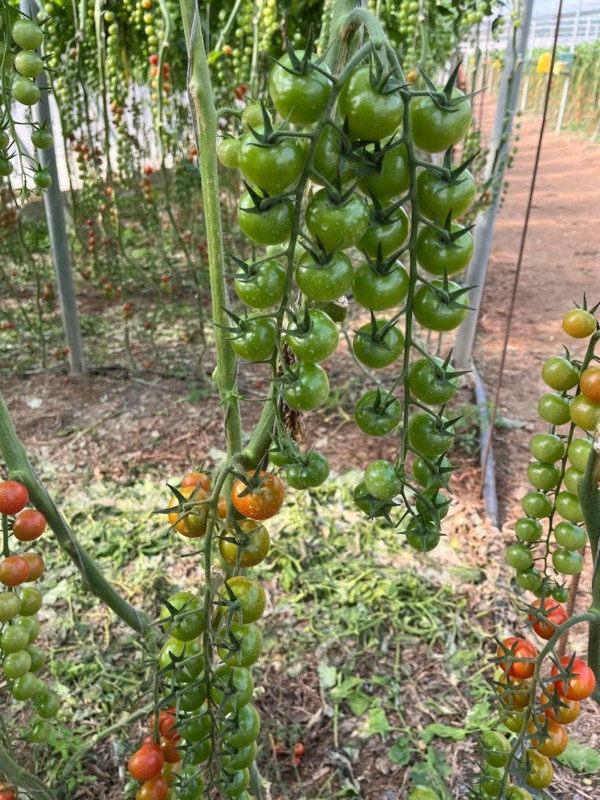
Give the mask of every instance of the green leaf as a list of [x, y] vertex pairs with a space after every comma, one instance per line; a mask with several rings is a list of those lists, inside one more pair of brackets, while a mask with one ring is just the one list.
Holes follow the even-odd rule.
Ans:
[[349, 706], [353, 714], [358, 717], [365, 713], [371, 704], [371, 699], [362, 692], [358, 691], [350, 696], [348, 699]]
[[370, 710], [368, 717], [367, 726], [368, 734], [382, 734], [388, 732], [391, 728], [386, 715], [382, 708], [374, 708]]
[[337, 672], [335, 667], [320, 663], [318, 667], [318, 674], [323, 688], [330, 689], [336, 685], [337, 679]]
[[425, 744], [429, 744], [434, 737], [449, 739], [453, 741], [460, 741], [464, 740], [467, 734], [466, 730], [463, 728], [458, 728], [446, 725], [442, 723], [432, 723], [423, 730], [420, 737]]
[[398, 737], [393, 745], [388, 750], [388, 758], [393, 763], [400, 766], [404, 766], [408, 764], [411, 758], [410, 743], [406, 737]]
[[558, 757], [558, 761], [570, 767], [575, 771], [581, 773], [596, 773], [600, 771], [600, 753], [591, 747], [569, 738], [567, 749]]
[[332, 689], [331, 694], [332, 698], [338, 702], [348, 698], [355, 693], [354, 690], [363, 683], [362, 679], [354, 677], [349, 677], [342, 681], [336, 687]]

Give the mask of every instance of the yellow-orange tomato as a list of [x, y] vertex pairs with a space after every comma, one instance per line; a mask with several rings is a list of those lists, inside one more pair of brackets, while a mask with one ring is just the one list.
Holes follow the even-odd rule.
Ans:
[[553, 685], [547, 685], [541, 695], [541, 706], [543, 713], [551, 719], [564, 725], [572, 722], [579, 716], [580, 710], [580, 701], [567, 698], [559, 694]]
[[247, 519], [237, 522], [237, 529], [227, 529], [223, 530], [219, 539], [219, 550], [224, 560], [230, 565], [242, 568], [248, 568], [256, 565], [264, 560], [270, 547], [270, 537], [266, 527], [254, 520]]
[[564, 315], [562, 322], [563, 330], [570, 336], [577, 339], [586, 338], [594, 333], [596, 329], [596, 321], [593, 315], [585, 309], [572, 309]]
[[[264, 471], [261, 475], [260, 485], [251, 488], [243, 481], [237, 478], [233, 485], [231, 496], [233, 505], [243, 517], [255, 520], [263, 520], [274, 516], [280, 509], [283, 503], [285, 492], [283, 482], [274, 474], [267, 475]], [[255, 473], [251, 473], [252, 478]]]
[[583, 395], [596, 402], [600, 402], [600, 365], [586, 368], [580, 378], [579, 385]]
[[211, 485], [210, 477], [204, 473], [191, 471], [187, 473], [183, 478], [181, 482], [181, 488], [194, 487], [198, 485], [205, 491], [208, 492]]
[[[189, 538], [197, 538], [202, 536], [206, 533], [209, 507], [205, 504], [195, 504], [186, 511], [174, 511], [168, 515], [169, 521], [178, 532]], [[179, 489], [180, 493], [187, 499], [193, 498], [193, 501], [200, 501], [208, 499], [208, 493], [204, 490], [195, 486], [189, 486]], [[169, 508], [180, 508], [180, 502], [174, 494], [169, 503]]]

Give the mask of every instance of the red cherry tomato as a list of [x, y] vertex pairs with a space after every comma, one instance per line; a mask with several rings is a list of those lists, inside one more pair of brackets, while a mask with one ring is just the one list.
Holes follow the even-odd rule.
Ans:
[[528, 619], [533, 623], [532, 628], [541, 638], [549, 640], [553, 635], [557, 627], [566, 621], [568, 617], [564, 606], [549, 598], [543, 598], [537, 600], [532, 603], [533, 607], [538, 609], [543, 615], [543, 620], [533, 614], [529, 614]]
[[501, 657], [511, 654], [512, 660], [500, 664], [503, 671], [514, 677], [521, 678], [528, 678], [534, 675], [535, 663], [523, 661], [520, 659], [535, 659], [539, 653], [534, 646], [524, 639], [517, 637], [510, 637], [502, 641], [497, 650], [497, 656]]
[[20, 541], [27, 542], [35, 540], [41, 536], [46, 527], [46, 519], [42, 513], [34, 509], [24, 509], [17, 514], [12, 529], [13, 535]]
[[28, 502], [29, 498], [28, 490], [21, 483], [14, 481], [2, 481], [0, 484], [0, 513], [11, 515], [15, 514], [22, 510]]
[[165, 762], [165, 758], [161, 746], [155, 743], [144, 743], [131, 757], [128, 764], [128, 769], [132, 778], [142, 782], [149, 781], [160, 775], [162, 769]]
[[[560, 663], [564, 669], [572, 673], [572, 677], [566, 680], [558, 680], [554, 682], [559, 694], [571, 700], [582, 700], [592, 695], [596, 685], [596, 679], [594, 673], [590, 668], [582, 659], [565, 656], [560, 659]], [[554, 665], [551, 672], [553, 676], [558, 675], [559, 671], [558, 666]]]

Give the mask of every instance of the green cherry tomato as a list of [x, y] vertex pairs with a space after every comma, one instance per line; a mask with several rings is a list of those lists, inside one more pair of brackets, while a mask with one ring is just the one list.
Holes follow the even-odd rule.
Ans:
[[371, 259], [387, 258], [400, 250], [405, 242], [409, 231], [409, 218], [402, 206], [391, 213], [385, 209], [380, 212], [369, 206], [370, 216], [369, 226], [365, 234], [359, 242], [357, 246], [367, 254]]
[[290, 379], [284, 384], [283, 393], [286, 403], [293, 409], [299, 411], [312, 411], [324, 403], [329, 394], [329, 380], [326, 372], [318, 364], [300, 362], [290, 368]]
[[417, 399], [428, 405], [441, 405], [449, 402], [457, 394], [458, 378], [447, 378], [443, 360], [437, 357], [424, 357], [417, 360], [412, 366], [409, 373], [409, 386], [412, 393]]
[[301, 489], [313, 488], [322, 485], [328, 477], [330, 472], [330, 466], [328, 461], [322, 454], [312, 451], [304, 455], [301, 460], [287, 467], [285, 473], [287, 482], [294, 488]]
[[305, 152], [299, 140], [293, 137], [287, 137], [279, 139], [274, 143], [261, 143], [250, 131], [241, 139], [239, 149], [239, 167], [247, 182], [258, 187], [271, 195], [277, 195], [289, 189], [298, 181], [305, 164]]
[[377, 332], [373, 332], [372, 323], [367, 323], [359, 328], [355, 335], [353, 342], [353, 350], [356, 357], [361, 363], [372, 369], [380, 369], [396, 362], [403, 356], [404, 337], [401, 331], [394, 325], [386, 328], [388, 324], [387, 320], [376, 320]]
[[431, 286], [423, 285], [418, 288], [414, 296], [413, 309], [415, 317], [422, 326], [428, 329], [440, 332], [452, 330], [459, 326], [468, 313], [468, 298], [462, 294], [457, 302], [450, 295], [460, 289], [459, 285], [451, 281], [448, 282], [448, 292], [444, 288], [443, 280], [432, 280]]
[[504, 734], [499, 731], [486, 731], [481, 738], [481, 745], [483, 749], [485, 759], [492, 767], [506, 767], [510, 761], [511, 745]]
[[402, 413], [402, 408], [400, 403], [394, 395], [378, 389], [373, 389], [363, 394], [356, 404], [354, 413], [356, 424], [362, 432], [370, 436], [383, 436], [390, 433], [400, 424]]
[[34, 79], [38, 77], [43, 70], [43, 63], [42, 59], [37, 53], [27, 50], [22, 50], [16, 54], [15, 61], [15, 68], [20, 74], [28, 78]]
[[519, 540], [526, 542], [534, 543], [540, 540], [543, 532], [543, 528], [540, 522], [536, 519], [529, 517], [521, 517], [515, 523], [515, 534]]
[[13, 173], [14, 167], [11, 161], [7, 158], [3, 156], [0, 156], [0, 176], [6, 177]]
[[255, 622], [263, 615], [266, 605], [266, 593], [262, 586], [254, 579], [240, 575], [228, 579], [224, 587], [220, 590], [222, 595], [228, 600], [230, 600], [230, 593], [226, 587], [232, 592], [239, 604], [239, 609], [238, 613], [241, 617], [240, 621], [246, 624]]
[[[248, 133], [252, 129], [257, 130], [264, 126], [264, 119], [263, 108], [259, 102], [250, 102], [244, 109], [242, 112], [241, 121], [243, 130]], [[271, 116], [267, 111], [267, 116], [269, 121], [273, 121]]]
[[568, 450], [568, 458], [572, 465], [581, 472], [585, 472], [592, 448], [592, 442], [588, 439], [578, 438], [580, 439], [573, 439], [569, 445]]
[[453, 428], [447, 426], [447, 421], [442, 417], [437, 417], [427, 412], [421, 412], [412, 417], [409, 423], [409, 441], [413, 449], [422, 456], [432, 459], [442, 455], [451, 448], [454, 442]]
[[13, 98], [23, 105], [31, 106], [35, 105], [40, 99], [40, 89], [31, 79], [18, 74], [13, 80], [12, 89]]
[[249, 193], [245, 192], [240, 199], [238, 217], [238, 223], [243, 233], [254, 242], [261, 244], [273, 245], [285, 242], [291, 237], [294, 214], [294, 207], [292, 201], [288, 199], [277, 201], [267, 208], [257, 209]]
[[538, 461], [546, 463], [554, 463], [563, 457], [565, 447], [562, 439], [554, 434], [536, 434], [532, 439], [530, 443], [530, 452]]
[[211, 717], [208, 713], [207, 705], [206, 704], [189, 716], [178, 715], [177, 722], [177, 732], [186, 742], [195, 743], [204, 741], [211, 731], [213, 726]]
[[583, 556], [578, 552], [562, 548], [555, 550], [552, 554], [552, 563], [557, 572], [566, 575], [574, 575], [579, 573], [583, 570], [584, 561]]
[[571, 400], [570, 411], [570, 415], [572, 422], [583, 430], [592, 432], [600, 422], [600, 402], [593, 400], [582, 394]]
[[19, 701], [25, 701], [32, 698], [37, 688], [37, 679], [34, 674], [29, 672], [15, 680], [10, 689], [12, 696]]
[[417, 496], [416, 505], [417, 512], [423, 516], [428, 516], [434, 520], [438, 519], [442, 519], [447, 515], [450, 504], [449, 498], [436, 488], [429, 488]]
[[530, 464], [527, 471], [528, 478], [530, 482], [536, 489], [543, 490], [549, 490], [555, 488], [560, 477], [560, 470], [553, 464], [536, 461]]
[[529, 492], [522, 498], [521, 504], [524, 511], [527, 516], [535, 519], [539, 519], [547, 517], [552, 513], [553, 505], [551, 498], [547, 495], [539, 491]]
[[577, 496], [580, 482], [583, 477], [584, 473], [572, 466], [571, 466], [566, 469], [564, 476], [564, 483], [567, 490], [568, 491]]
[[402, 143], [385, 140], [381, 146], [372, 144], [367, 145], [364, 151], [364, 158], [360, 165], [361, 178], [359, 176], [358, 186], [366, 195], [376, 197], [380, 203], [387, 200], [397, 199], [408, 190], [410, 183], [410, 175], [406, 145]]
[[531, 551], [526, 545], [520, 544], [512, 544], [506, 549], [505, 556], [506, 563], [514, 569], [521, 571], [528, 569], [533, 563], [533, 557]]
[[221, 756], [221, 764], [226, 771], [233, 772], [237, 770], [242, 770], [250, 766], [255, 759], [257, 751], [256, 741], [246, 747], [240, 749], [236, 752], [230, 755], [225, 755]]
[[429, 520], [413, 519], [407, 526], [405, 533], [407, 543], [415, 550], [425, 553], [429, 552], [435, 548], [439, 543], [441, 536], [438, 526], [434, 522]]
[[329, 253], [337, 249], [344, 249], [358, 244], [366, 232], [369, 224], [369, 213], [367, 205], [362, 197], [354, 192], [350, 192], [339, 202], [335, 202], [330, 198], [326, 189], [321, 189], [309, 200], [306, 210], [306, 225], [312, 236], [320, 241], [325, 250]]
[[222, 666], [217, 669], [214, 676], [211, 680], [211, 699], [218, 706], [221, 713], [235, 713], [250, 701], [254, 690], [254, 683], [250, 671], [244, 667], [232, 666]]
[[36, 170], [33, 176], [33, 179], [36, 186], [41, 189], [48, 189], [52, 184], [52, 177], [46, 169], [40, 168]]
[[30, 671], [35, 673], [42, 669], [46, 661], [46, 654], [43, 649], [34, 645], [29, 645], [27, 649], [31, 662], [30, 667]]
[[342, 141], [339, 132], [328, 124], [323, 130], [320, 136], [315, 150], [314, 159], [314, 171], [312, 175], [313, 180], [318, 184], [322, 184], [324, 179], [329, 183], [333, 183], [338, 175], [341, 163], [342, 147]]
[[160, 669], [166, 672], [169, 680], [173, 671], [179, 683], [185, 683], [198, 678], [204, 670], [204, 661], [201, 640], [183, 642], [171, 636], [163, 645], [159, 653], [158, 660]]
[[402, 121], [404, 103], [399, 91], [379, 91], [378, 87], [373, 85], [371, 79], [371, 65], [366, 64], [357, 67], [344, 84], [338, 98], [338, 106], [341, 117], [347, 125], [349, 136], [354, 140], [377, 141], [390, 136], [397, 130]]
[[240, 320], [241, 333], [229, 340], [232, 348], [239, 357], [249, 362], [260, 362], [269, 360], [275, 351], [278, 333], [277, 324], [273, 318], [257, 318], [249, 317]]
[[0, 149], [4, 150], [7, 148], [10, 142], [10, 137], [8, 133], [4, 128], [0, 128]]
[[411, 789], [408, 796], [407, 800], [439, 800], [439, 796], [437, 792], [430, 788], [422, 786], [418, 786]]
[[33, 587], [25, 587], [21, 592], [21, 605], [20, 614], [25, 617], [34, 615], [39, 611], [43, 603], [43, 595], [41, 591]]
[[13, 23], [11, 31], [14, 42], [21, 48], [25, 50], [35, 50], [42, 44], [44, 37], [43, 31], [36, 23], [29, 19], [25, 18], [20, 18]]
[[19, 596], [13, 592], [2, 592], [0, 595], [0, 623], [8, 622], [20, 613], [22, 602]]
[[37, 699], [34, 694], [34, 705], [39, 716], [43, 719], [49, 719], [53, 718], [57, 715], [61, 705], [59, 695], [52, 691], [48, 690]]
[[391, 268], [383, 273], [378, 271], [378, 266], [365, 263], [360, 265], [354, 274], [352, 286], [352, 291], [354, 298], [361, 306], [374, 311], [388, 310], [399, 305], [408, 293], [410, 282], [407, 272], [401, 262], [397, 261]]
[[560, 392], [567, 391], [577, 385], [579, 378], [579, 371], [577, 367], [566, 358], [559, 356], [555, 356], [545, 361], [542, 367], [541, 375], [544, 382], [551, 388]]
[[298, 324], [292, 324], [288, 329], [286, 336], [287, 343], [294, 354], [302, 361], [317, 363], [323, 361], [335, 352], [339, 339], [339, 334], [337, 326], [325, 312], [318, 309], [310, 309], [307, 314], [307, 325], [304, 327], [304, 320]]
[[235, 714], [230, 714], [220, 725], [221, 735], [224, 742], [234, 748], [241, 749], [247, 747], [257, 740], [260, 730], [260, 717], [254, 706], [250, 704], [246, 704]]
[[415, 479], [424, 487], [428, 489], [439, 488], [445, 486], [450, 474], [452, 470], [451, 462], [446, 457], [436, 458], [435, 461], [428, 463], [424, 458], [420, 457], [414, 460], [412, 467], [412, 473]]
[[554, 527], [554, 534], [556, 541], [560, 546], [569, 550], [579, 550], [584, 548], [587, 544], [588, 540], [586, 530], [569, 521], [561, 521]]
[[[180, 777], [176, 784], [177, 788], [176, 792], [177, 800], [198, 800], [204, 796], [205, 783], [202, 774], [192, 766], [187, 766], [180, 772]], [[196, 763], [200, 763], [195, 759]]]
[[424, 216], [441, 224], [444, 223], [450, 212], [452, 220], [461, 217], [469, 209], [475, 199], [476, 189], [474, 178], [468, 170], [464, 170], [460, 175], [453, 179], [448, 179], [426, 168], [417, 176], [417, 186], [419, 210]]
[[240, 143], [239, 139], [233, 138], [226, 138], [219, 141], [217, 148], [217, 156], [220, 163], [227, 168], [235, 168], [239, 167], [239, 157]]
[[556, 495], [555, 502], [555, 507], [558, 514], [566, 520], [573, 523], [579, 523], [583, 522], [583, 514], [581, 506], [577, 496], [567, 491], [561, 491]]
[[352, 284], [354, 273], [351, 261], [345, 253], [335, 251], [326, 263], [322, 264], [316, 262], [308, 252], [301, 257], [295, 272], [296, 283], [305, 296], [309, 299], [321, 302], [333, 301], [345, 294], [350, 288]]
[[53, 730], [51, 724], [45, 720], [36, 720], [28, 734], [27, 739], [33, 743], [43, 743], [47, 742]]
[[567, 603], [569, 596], [569, 591], [568, 587], [564, 586], [556, 585], [552, 590], [552, 597], [556, 602], [563, 603]]
[[286, 281], [286, 269], [278, 262], [274, 260], [269, 260], [253, 266], [247, 274], [241, 270], [235, 275], [234, 287], [239, 299], [249, 307], [259, 309], [269, 308], [280, 303], [284, 296]]
[[597, 327], [597, 323], [594, 315], [584, 309], [575, 308], [566, 313], [562, 321], [563, 330], [570, 336], [577, 339], [586, 338], [596, 331]]
[[0, 638], [0, 649], [6, 653], [17, 653], [24, 650], [29, 643], [29, 632], [24, 628], [11, 624], [5, 629]]
[[285, 54], [272, 70], [269, 81], [269, 92], [274, 105], [280, 116], [295, 125], [309, 125], [318, 121], [326, 107], [331, 93], [332, 82], [323, 74], [315, 69], [311, 61], [303, 62], [303, 53], [296, 50], [296, 55], [302, 66], [299, 72], [295, 71], [289, 55]]
[[531, 793], [526, 790], [525, 788], [516, 786], [510, 786], [507, 790], [507, 800], [533, 800]]
[[550, 759], [546, 756], [533, 749], [529, 749], [526, 753], [526, 760], [524, 763], [524, 768], [526, 772], [525, 778], [525, 783], [529, 786], [535, 789], [543, 789], [549, 786], [553, 780], [554, 770]]
[[543, 577], [539, 572], [532, 568], [529, 568], [525, 570], [518, 570], [515, 576], [518, 584], [526, 591], [530, 591], [534, 593], [538, 593], [543, 583]]
[[22, 630], [27, 634], [28, 638], [27, 644], [31, 644], [36, 641], [39, 635], [41, 626], [39, 620], [34, 616], [21, 616], [14, 619], [12, 625]]
[[364, 480], [367, 491], [379, 500], [392, 500], [399, 492], [402, 485], [397, 473], [396, 469], [391, 462], [384, 460], [377, 460], [370, 463], [366, 468]]
[[[465, 136], [471, 123], [471, 109], [469, 101], [465, 100], [442, 108], [428, 95], [411, 99], [410, 106], [411, 132], [415, 145], [426, 152], [433, 153], [442, 152], [459, 143]], [[457, 100], [465, 96], [456, 87], [452, 92], [452, 99]]]
[[[468, 266], [472, 258], [474, 250], [474, 241], [472, 235], [468, 231], [452, 242], [446, 232], [442, 232], [428, 226], [424, 226], [420, 230], [417, 237], [416, 252], [418, 263], [424, 270], [432, 274], [442, 276], [446, 273], [450, 276], [462, 271]], [[451, 233], [465, 230], [463, 226], [457, 223], [451, 223]]]
[[218, 647], [219, 655], [228, 665], [248, 667], [257, 661], [262, 651], [263, 637], [260, 628], [255, 624], [246, 624], [232, 622], [229, 628], [229, 635], [225, 636], [224, 644]]
[[163, 630], [170, 636], [181, 641], [190, 641], [197, 638], [203, 632], [205, 623], [204, 616], [204, 605], [199, 596], [191, 592], [179, 592], [169, 596], [161, 606], [160, 614]]
[[222, 795], [227, 798], [233, 798], [233, 800], [243, 800], [243, 795], [247, 794], [245, 791], [249, 784], [250, 780], [250, 774], [248, 769], [244, 769], [233, 772], [224, 772], [215, 782], [215, 786]]
[[3, 662], [3, 668], [5, 677], [9, 679], [16, 679], [21, 677], [30, 671], [31, 665], [31, 657], [26, 650], [20, 650], [19, 652], [7, 654]]
[[542, 395], [538, 403], [538, 415], [545, 421], [552, 425], [563, 425], [571, 421], [570, 410], [570, 398], [554, 393], [547, 393]]
[[220, 553], [225, 562], [232, 566], [246, 569], [256, 565], [264, 560], [269, 551], [271, 542], [269, 534], [266, 528], [258, 522], [253, 520], [244, 519], [237, 522], [235, 528], [223, 530], [218, 542]]

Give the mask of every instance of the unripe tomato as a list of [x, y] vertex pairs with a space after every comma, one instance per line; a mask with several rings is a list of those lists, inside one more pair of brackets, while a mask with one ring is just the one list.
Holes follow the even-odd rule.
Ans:
[[241, 139], [238, 154], [238, 165], [248, 183], [258, 187], [272, 196], [280, 194], [289, 189], [298, 181], [305, 164], [305, 151], [299, 139], [287, 136], [272, 143], [262, 142], [250, 132]]
[[399, 91], [386, 92], [384, 86], [382, 90], [372, 83], [371, 65], [365, 64], [356, 68], [342, 87], [338, 100], [338, 106], [342, 119], [347, 123], [349, 136], [355, 140], [378, 141], [393, 134], [401, 124], [404, 104]]
[[375, 311], [389, 310], [399, 305], [408, 293], [410, 281], [407, 273], [401, 262], [397, 261], [390, 269], [380, 273], [376, 266], [366, 263], [360, 265], [354, 274], [352, 285], [352, 291], [356, 302], [368, 309]]
[[571, 441], [568, 448], [568, 458], [572, 465], [581, 472], [585, 472], [592, 448], [592, 442], [588, 439], [578, 438]]
[[219, 550], [222, 557], [227, 563], [233, 566], [245, 569], [256, 565], [264, 560], [270, 548], [270, 537], [266, 528], [256, 521], [247, 519], [237, 522], [236, 529], [226, 529], [221, 532], [218, 542]]
[[388, 461], [384, 460], [377, 460], [370, 463], [366, 468], [364, 480], [368, 492], [378, 499], [383, 500], [390, 500], [394, 498], [400, 490], [402, 485], [394, 465]]
[[283, 386], [283, 395], [286, 403], [294, 410], [308, 412], [316, 409], [325, 402], [329, 394], [329, 381], [327, 373], [317, 364], [298, 362], [294, 367], [290, 368], [286, 381]]
[[517, 520], [515, 524], [515, 534], [520, 540], [533, 543], [539, 541], [543, 532], [543, 528], [540, 522], [536, 519], [528, 517], [522, 517]]
[[548, 757], [533, 749], [527, 750], [523, 766], [526, 771], [525, 783], [535, 789], [543, 789], [550, 785], [553, 779], [554, 772], [553, 767]]
[[225, 586], [220, 590], [225, 599], [230, 600], [230, 592], [232, 592], [240, 605], [241, 621], [245, 624], [255, 622], [263, 615], [266, 605], [266, 593], [262, 586], [254, 579], [243, 576], [234, 576], [226, 581]]
[[402, 357], [404, 348], [404, 337], [401, 331], [394, 325], [388, 327], [388, 320], [381, 319], [376, 322], [376, 333], [371, 323], [367, 323], [359, 328], [355, 335], [353, 342], [353, 351], [359, 361], [366, 366], [372, 369], [381, 369], [394, 363]]
[[573, 423], [586, 431], [594, 431], [596, 427], [600, 422], [600, 401], [594, 401], [584, 394], [580, 394], [571, 401], [570, 408], [570, 416]]
[[498, 731], [487, 731], [481, 735], [481, 743], [486, 761], [492, 766], [497, 767], [506, 767], [510, 759], [511, 746], [505, 735]]
[[555, 507], [557, 512], [564, 519], [574, 523], [579, 523], [583, 522], [583, 512], [577, 496], [565, 491], [560, 491], [555, 498]]
[[[459, 143], [467, 133], [471, 122], [471, 107], [468, 100], [456, 103], [450, 103], [445, 107], [439, 107], [430, 96], [423, 96], [412, 99], [410, 103], [411, 132], [415, 145], [426, 152], [433, 153], [442, 152]], [[465, 96], [456, 87], [452, 92], [452, 100], [457, 100]]]
[[573, 363], [566, 358], [561, 356], [555, 356], [545, 361], [542, 367], [541, 375], [545, 383], [553, 389], [560, 392], [567, 391], [577, 385], [579, 378], [579, 370]]
[[354, 415], [357, 426], [364, 433], [370, 436], [383, 436], [393, 431], [400, 424], [402, 411], [400, 403], [394, 395], [378, 389], [368, 391], [360, 397], [356, 404]]
[[[332, 87], [331, 81], [323, 74], [315, 69], [310, 62], [304, 63], [300, 71], [295, 71], [289, 55], [285, 54], [274, 67], [271, 73], [269, 81], [269, 92], [274, 105], [280, 116], [295, 125], [309, 125], [318, 121], [327, 105]], [[296, 55], [301, 64], [303, 59], [303, 53], [297, 50]]]
[[36, 53], [29, 50], [22, 50], [16, 54], [15, 61], [15, 68], [23, 76], [34, 79], [37, 78], [43, 69], [43, 62], [41, 57]]
[[561, 521], [554, 527], [554, 535], [557, 542], [560, 546], [569, 550], [582, 550], [586, 545], [588, 540], [586, 530], [578, 526], [571, 522], [565, 521]]
[[331, 318], [323, 311], [318, 309], [310, 309], [307, 313], [307, 325], [303, 321], [299, 324], [293, 323], [289, 326], [286, 337], [287, 343], [294, 354], [302, 361], [317, 363], [326, 359], [336, 350], [339, 339], [338, 328]]
[[454, 442], [454, 436], [453, 429], [447, 426], [447, 422], [443, 417], [439, 418], [427, 412], [422, 412], [412, 417], [409, 423], [409, 440], [411, 445], [417, 453], [428, 458], [433, 459], [442, 455], [451, 448]]
[[336, 300], [348, 291], [352, 284], [354, 273], [352, 263], [346, 254], [342, 252], [334, 252], [324, 264], [316, 263], [309, 253], [304, 254], [300, 259], [295, 272], [296, 283], [303, 293], [309, 299], [324, 302]]
[[12, 89], [12, 93], [14, 98], [23, 105], [32, 106], [38, 102], [40, 97], [40, 89], [31, 79], [18, 74], [13, 80]]
[[565, 333], [573, 338], [586, 338], [595, 332], [597, 325], [595, 317], [589, 312], [583, 309], [572, 309], [564, 315], [562, 322], [562, 326]]
[[224, 632], [224, 640], [223, 645], [218, 647], [219, 655], [228, 665], [249, 667], [258, 660], [262, 651], [263, 637], [260, 628], [254, 624], [245, 624], [234, 622], [229, 626], [229, 636]]
[[36, 50], [42, 44], [44, 37], [43, 32], [39, 26], [29, 18], [20, 18], [13, 23], [11, 31], [14, 42], [21, 48], [25, 50]]
[[546, 463], [554, 463], [563, 457], [564, 451], [564, 444], [562, 439], [558, 436], [554, 434], [538, 434], [531, 438], [530, 451], [538, 461]]
[[575, 575], [582, 571], [584, 564], [583, 556], [579, 553], [565, 548], [560, 548], [552, 552], [552, 563], [557, 572], [566, 575]]
[[596, 366], [592, 366], [585, 369], [581, 375], [579, 382], [580, 389], [583, 395], [593, 402], [600, 403], [600, 367]]
[[241, 708], [237, 714], [228, 716], [221, 724], [221, 734], [223, 741], [232, 747], [237, 749], [241, 749], [250, 745], [257, 740], [260, 730], [260, 717], [257, 711], [253, 705], [247, 704]]
[[283, 199], [275, 202], [267, 208], [258, 209], [254, 203], [249, 193], [245, 192], [241, 197], [239, 202], [238, 223], [243, 233], [254, 242], [259, 244], [274, 245], [286, 242], [291, 237], [294, 215], [294, 207], [292, 201], [288, 199]]
[[54, 139], [51, 130], [47, 128], [38, 128], [31, 133], [31, 141], [33, 145], [39, 149], [48, 149], [53, 145]]
[[185, 642], [196, 639], [203, 631], [205, 624], [203, 603], [197, 595], [191, 592], [179, 592], [169, 596], [165, 603], [161, 605], [160, 616], [163, 629], [170, 636]]
[[241, 515], [251, 520], [263, 520], [272, 517], [279, 511], [283, 504], [285, 493], [282, 481], [273, 473], [268, 475], [263, 471], [260, 476], [260, 482], [256, 485], [252, 484], [252, 478], [256, 479], [256, 473], [252, 472], [247, 483], [237, 478], [232, 486], [231, 499], [234, 506]]
[[217, 155], [220, 163], [227, 168], [237, 168], [239, 165], [239, 152], [240, 144], [239, 139], [233, 138], [222, 139], [218, 144], [217, 149]]
[[370, 217], [367, 205], [362, 197], [353, 191], [338, 201], [331, 199], [326, 189], [321, 189], [309, 200], [306, 210], [306, 224], [309, 231], [314, 238], [319, 240], [327, 253], [357, 245], [367, 231]]
[[538, 403], [538, 415], [545, 421], [552, 425], [562, 425], [571, 421], [570, 412], [570, 398], [556, 393], [547, 393], [542, 395]]
[[[448, 275], [454, 275], [463, 270], [468, 266], [472, 258], [474, 250], [474, 241], [471, 233], [467, 231], [453, 242], [446, 231], [441, 232], [429, 226], [423, 226], [418, 234], [416, 248], [417, 259], [420, 266], [426, 271], [432, 274], [442, 276], [446, 273]], [[451, 232], [455, 233], [464, 230], [464, 226], [453, 222], [451, 226]]]
[[300, 490], [317, 487], [323, 484], [329, 476], [330, 470], [330, 465], [327, 459], [321, 454], [315, 451], [310, 451], [304, 455], [301, 459], [287, 466], [285, 473], [286, 479], [292, 487]]
[[425, 328], [440, 332], [452, 330], [459, 326], [468, 313], [468, 298], [463, 294], [457, 302], [451, 295], [461, 288], [455, 283], [448, 280], [448, 292], [444, 287], [443, 280], [432, 280], [430, 286], [425, 284], [419, 287], [415, 293], [413, 307], [415, 319]]
[[21, 606], [22, 604], [19, 595], [13, 592], [2, 592], [0, 595], [0, 623], [8, 622], [20, 613]]
[[[204, 489], [193, 486], [187, 486], [179, 489], [180, 494], [184, 496], [187, 500], [193, 499], [194, 503], [191, 508], [183, 510], [174, 511], [168, 515], [169, 523], [180, 533], [188, 538], [197, 538], [202, 536], [206, 533], [208, 518], [209, 508], [207, 504], [201, 504], [200, 501], [208, 499], [208, 494]], [[169, 503], [169, 508], [179, 508], [183, 505], [174, 494]]]
[[419, 211], [428, 218], [443, 224], [450, 213], [452, 220], [461, 217], [469, 208], [475, 199], [476, 189], [474, 178], [468, 170], [464, 170], [457, 178], [449, 180], [438, 173], [425, 169], [419, 173], [417, 180]]

